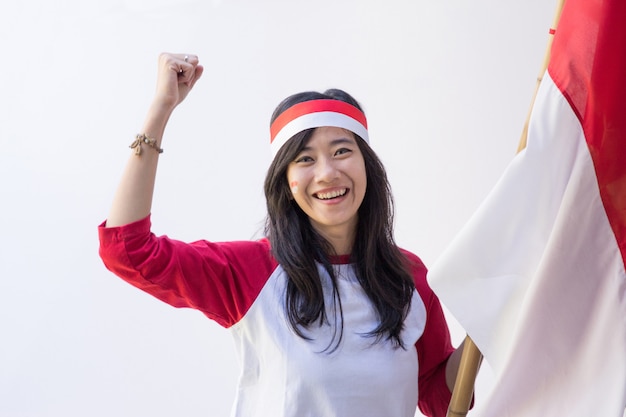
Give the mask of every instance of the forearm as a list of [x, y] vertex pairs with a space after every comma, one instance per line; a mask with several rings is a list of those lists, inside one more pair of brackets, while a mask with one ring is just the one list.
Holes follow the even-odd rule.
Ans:
[[445, 375], [446, 379], [446, 383], [451, 393], [453, 391], [459, 367], [464, 347], [465, 342], [463, 342], [451, 355], [447, 361]]
[[[132, 151], [115, 194], [106, 225], [108, 227], [124, 225], [141, 219], [150, 214], [152, 204], [159, 153], [143, 143], [141, 152], [138, 156]], [[172, 110], [166, 108], [155, 102], [151, 107], [142, 128], [141, 133], [156, 140], [156, 146], [161, 147], [163, 134]]]

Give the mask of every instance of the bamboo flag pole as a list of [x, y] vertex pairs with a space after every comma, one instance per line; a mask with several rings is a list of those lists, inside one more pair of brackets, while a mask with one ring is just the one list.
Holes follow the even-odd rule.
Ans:
[[464, 417], [468, 413], [473, 395], [475, 381], [482, 359], [482, 354], [469, 336], [466, 337], [455, 384], [448, 410], [447, 417]]
[[[464, 343], [464, 347], [455, 384], [447, 414], [447, 417], [465, 417], [468, 413], [473, 395], [475, 382], [482, 359], [482, 354], [470, 337], [466, 336]], [[565, 0], [557, 0], [557, 5], [549, 35], [543, 62], [537, 79], [533, 96], [531, 100], [530, 107], [524, 125], [517, 151], [518, 152], [522, 150], [526, 147], [529, 122], [537, 93], [539, 87], [548, 65], [550, 58], [550, 53], [554, 34], [560, 19], [561, 13]]]
[[517, 151], [519, 152], [526, 147], [528, 129], [530, 117], [539, 86], [547, 68], [550, 58], [550, 53], [554, 35], [557, 26], [560, 19], [561, 13], [565, 0], [558, 0], [555, 14], [549, 34], [547, 45], [541, 69], [538, 75], [533, 96], [531, 101], [530, 106], [524, 125]]

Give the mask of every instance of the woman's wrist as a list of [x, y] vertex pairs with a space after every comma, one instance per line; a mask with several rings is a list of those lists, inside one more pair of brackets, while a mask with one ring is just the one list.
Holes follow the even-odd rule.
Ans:
[[143, 125], [140, 132], [145, 135], [156, 140], [156, 144], [160, 146], [164, 130], [171, 115], [174, 109], [175, 108], [155, 100], [150, 106]]

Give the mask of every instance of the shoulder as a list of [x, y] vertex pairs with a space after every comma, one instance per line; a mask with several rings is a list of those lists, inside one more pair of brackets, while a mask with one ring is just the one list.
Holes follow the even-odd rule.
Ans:
[[242, 263], [256, 266], [256, 268], [261, 269], [263, 264], [269, 266], [273, 269], [276, 267], [277, 263], [271, 252], [271, 246], [267, 238], [251, 241], [237, 241], [211, 242], [204, 240], [192, 243], [192, 245], [198, 245], [218, 249], [223, 256], [230, 261], [237, 260]]
[[421, 280], [426, 281], [427, 268], [421, 259], [415, 254], [403, 248], [398, 248], [407, 261], [407, 264], [410, 272], [413, 276], [416, 281]]
[[427, 268], [421, 259], [413, 253], [407, 250], [400, 248], [401, 253], [403, 254], [408, 263], [408, 267], [410, 272], [413, 277], [416, 289], [424, 302], [428, 308], [431, 303], [437, 299], [433, 291], [430, 287], [427, 280]]

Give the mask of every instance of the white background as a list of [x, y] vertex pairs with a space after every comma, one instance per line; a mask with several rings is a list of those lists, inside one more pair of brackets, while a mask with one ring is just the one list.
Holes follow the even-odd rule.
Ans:
[[[432, 264], [492, 187], [515, 152], [542, 60], [555, 3], [542, 0], [507, 2], [493, 0], [383, 1], [361, 0], [273, 1], [251, 0], [27, 0], [0, 4], [0, 374], [0, 417], [101, 416], [228, 416], [238, 371], [229, 334], [197, 312], [174, 309], [129, 286], [106, 270], [99, 259], [96, 226], [105, 219], [116, 184], [154, 90], [156, 58], [160, 50], [198, 54], [206, 68], [204, 77], [172, 118], [163, 145], [153, 212], [154, 232], [185, 240], [232, 240], [259, 237], [265, 213], [262, 184], [269, 161], [268, 124], [273, 107], [285, 96], [300, 91], [340, 87], [360, 100], [369, 118], [372, 145], [386, 164], [397, 204], [396, 235], [398, 243]], [[477, 384], [478, 400], [489, 387], [489, 369], [485, 366]], [[461, 341], [465, 332], [450, 318], [455, 345]]]

